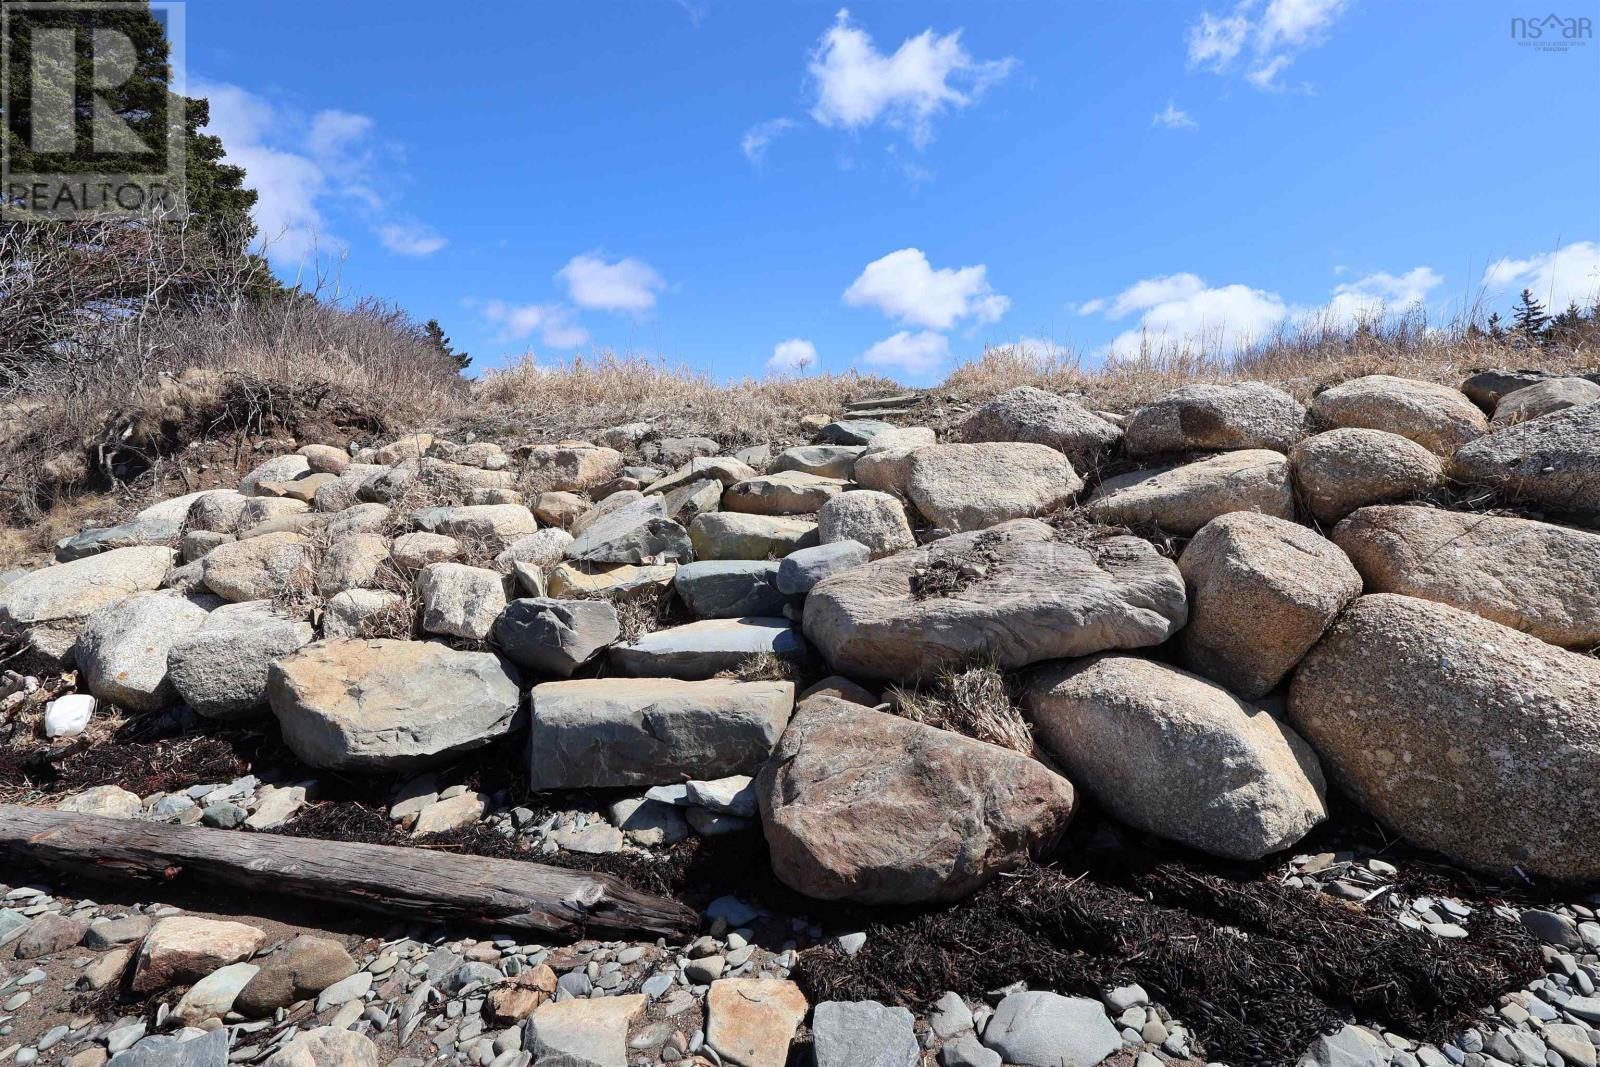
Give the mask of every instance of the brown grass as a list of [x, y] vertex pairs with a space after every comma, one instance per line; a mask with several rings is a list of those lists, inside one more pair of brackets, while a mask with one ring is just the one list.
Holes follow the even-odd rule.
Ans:
[[1034, 739], [1026, 722], [1013, 702], [1006, 678], [996, 667], [986, 665], [944, 672], [926, 687], [910, 689], [895, 687], [890, 690], [891, 702], [900, 716], [922, 724], [962, 734], [982, 741], [1029, 755], [1035, 755]]
[[1521, 345], [1511, 338], [1493, 339], [1466, 318], [1443, 324], [1430, 323], [1422, 312], [1411, 312], [1351, 327], [1322, 319], [1282, 328], [1238, 353], [1208, 349], [1203, 342], [1148, 343], [1135, 358], [1108, 357], [1102, 362], [1080, 350], [1057, 348], [1049, 352], [1015, 346], [988, 348], [980, 358], [956, 368], [939, 389], [963, 398], [979, 400], [1024, 383], [1059, 393], [1079, 393], [1091, 407], [1125, 413], [1169, 389], [1193, 382], [1255, 380], [1275, 385], [1304, 400], [1323, 386], [1367, 374], [1387, 373], [1455, 386], [1471, 374], [1484, 369], [1510, 368], [1573, 372], [1600, 367], [1600, 325], [1591, 319], [1579, 330], [1545, 347]]
[[474, 388], [475, 402], [518, 416], [526, 434], [534, 439], [589, 438], [605, 428], [632, 422], [650, 422], [658, 437], [709, 436], [730, 450], [754, 444], [801, 441], [810, 437], [798, 424], [804, 414], [838, 414], [848, 401], [894, 387], [891, 380], [849, 372], [788, 379], [748, 379], [722, 384], [705, 372], [637, 357], [619, 357], [607, 352], [594, 359], [579, 358], [568, 364], [545, 366], [528, 359], [485, 376]]

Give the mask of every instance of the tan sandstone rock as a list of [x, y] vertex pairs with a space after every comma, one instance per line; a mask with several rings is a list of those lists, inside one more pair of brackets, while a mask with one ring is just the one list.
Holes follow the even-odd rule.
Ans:
[[1310, 513], [1320, 522], [1333, 524], [1360, 507], [1419, 498], [1437, 489], [1444, 481], [1444, 467], [1439, 457], [1414, 441], [1382, 430], [1352, 427], [1327, 431], [1295, 444], [1289, 454], [1294, 480]]
[[1407, 438], [1445, 458], [1487, 430], [1488, 422], [1482, 411], [1457, 389], [1428, 382], [1380, 374], [1351, 379], [1315, 395], [1310, 407], [1311, 418], [1322, 428], [1359, 427], [1387, 431]]
[[1287, 459], [1279, 452], [1257, 449], [1230, 452], [1193, 463], [1167, 469], [1135, 472], [1108, 479], [1097, 488], [1085, 506], [1088, 514], [1099, 521], [1130, 526], [1150, 525], [1180, 536], [1191, 535], [1219, 515], [1235, 512], [1256, 512], [1285, 519], [1293, 519], [1294, 503]]
[[808, 1002], [798, 986], [791, 981], [762, 978], [729, 978], [712, 981], [706, 1001], [707, 1018], [706, 1041], [726, 1062], [741, 1067], [785, 1067], [792, 1038], [807, 1014]]
[[813, 697], [799, 708], [755, 786], [775, 874], [791, 888], [818, 899], [881, 903], [954, 901], [1055, 845], [1076, 805], [1072, 784], [1028, 756], [829, 697]]
[[1070, 777], [1117, 818], [1131, 826], [1231, 859], [1254, 859], [1291, 846], [1326, 816], [1324, 779], [1313, 749], [1289, 727], [1207, 679], [1157, 662], [1124, 655], [1107, 655], [1068, 663], [1046, 665], [1030, 676], [1023, 701], [1044, 745]]
[[1520, 518], [1455, 512], [1423, 507], [1393, 506], [1362, 508], [1336, 527], [1332, 536], [1360, 571], [1369, 592], [1395, 593], [1446, 604], [1487, 618], [1557, 645], [1585, 652], [1600, 645], [1600, 534]]
[[1189, 594], [1189, 624], [1176, 636], [1181, 661], [1191, 669], [1247, 697], [1263, 697], [1283, 680], [1344, 608], [1362, 593], [1362, 577], [1341, 550], [1308, 528], [1270, 516], [1237, 511], [1210, 521], [1187, 545], [1179, 560]]
[[267, 935], [257, 928], [240, 923], [187, 916], [162, 918], [151, 930], [138, 953], [132, 987], [137, 993], [150, 993], [179, 984], [191, 983], [223, 966], [248, 959], [267, 942]]

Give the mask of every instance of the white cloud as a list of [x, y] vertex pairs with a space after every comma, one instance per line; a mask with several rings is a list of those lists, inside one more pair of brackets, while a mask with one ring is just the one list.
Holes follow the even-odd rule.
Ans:
[[767, 372], [774, 374], [802, 374], [815, 370], [819, 361], [816, 349], [812, 342], [797, 338], [779, 342], [774, 348], [773, 353], [766, 365]]
[[1418, 266], [1400, 274], [1378, 271], [1334, 287], [1327, 302], [1310, 306], [1293, 305], [1277, 293], [1240, 284], [1211, 287], [1197, 274], [1182, 272], [1140, 280], [1116, 295], [1089, 301], [1077, 307], [1081, 315], [1101, 314], [1113, 322], [1137, 314], [1137, 324], [1119, 333], [1105, 348], [1111, 354], [1125, 358], [1135, 357], [1144, 349], [1198, 350], [1216, 354], [1233, 354], [1262, 339], [1281, 325], [1309, 324], [1345, 329], [1423, 304], [1445, 279], [1430, 267]]
[[584, 254], [573, 257], [556, 275], [567, 287], [571, 299], [580, 307], [587, 309], [639, 313], [655, 306], [657, 291], [665, 288], [665, 280], [645, 262], [631, 257], [611, 262], [596, 254]]
[[1206, 10], [1189, 28], [1187, 37], [1189, 65], [1221, 74], [1229, 72], [1248, 46], [1251, 58], [1246, 65], [1245, 78], [1259, 90], [1277, 90], [1283, 88], [1279, 78], [1301, 52], [1322, 44], [1333, 25], [1348, 10], [1349, 0], [1269, 0], [1257, 17], [1258, 0], [1240, 0], [1229, 14], [1218, 16]]
[[1140, 280], [1113, 297], [1097, 298], [1079, 305], [1077, 309], [1080, 315], [1104, 314], [1107, 319], [1120, 319], [1133, 312], [1170, 302], [1188, 299], [1205, 289], [1205, 282], [1195, 274], [1184, 272]]
[[980, 323], [997, 321], [1011, 305], [1008, 298], [993, 291], [986, 279], [986, 265], [953, 268], [933, 269], [924, 253], [915, 247], [895, 251], [869, 264], [843, 295], [844, 302], [853, 306], [871, 306], [903, 324], [949, 330], [959, 319], [971, 318]]
[[1239, 284], [1204, 289], [1149, 304], [1142, 309], [1138, 327], [1124, 331], [1111, 342], [1109, 348], [1112, 353], [1125, 358], [1136, 356], [1146, 343], [1152, 348], [1195, 346], [1213, 352], [1235, 352], [1258, 340], [1286, 317], [1290, 309], [1277, 294]]
[[482, 316], [490, 323], [499, 327], [498, 340], [505, 342], [526, 340], [538, 331], [542, 343], [553, 348], [571, 349], [585, 343], [589, 336], [577, 322], [572, 309], [558, 304], [540, 304], [512, 305], [500, 300], [490, 300], [482, 304]]
[[817, 97], [810, 113], [823, 126], [857, 130], [880, 121], [905, 132], [919, 147], [931, 140], [933, 120], [948, 108], [968, 107], [992, 84], [1006, 76], [1016, 64], [1012, 58], [977, 62], [962, 46], [959, 30], [939, 36], [930, 29], [901, 43], [892, 56], [879, 52], [870, 35], [850, 21], [848, 10], [840, 10], [810, 59], [809, 70]]
[[863, 355], [863, 361], [872, 366], [894, 368], [912, 376], [931, 376], [947, 362], [950, 354], [948, 340], [941, 334], [929, 331], [915, 333], [901, 331], [871, 346]]
[[1572, 302], [1583, 308], [1593, 306], [1600, 297], [1600, 243], [1583, 241], [1565, 246], [1553, 252], [1522, 259], [1503, 258], [1490, 265], [1483, 276], [1482, 285], [1489, 295], [1513, 297], [1524, 288], [1529, 289], [1537, 300], [1553, 312], [1563, 310]]
[[746, 131], [741, 140], [741, 151], [751, 163], [759, 165], [764, 159], [766, 151], [771, 142], [795, 125], [792, 119], [778, 118], [757, 124]]
[[1196, 128], [1197, 124], [1188, 113], [1176, 107], [1170, 98], [1164, 110], [1155, 114], [1151, 125], [1175, 129], [1190, 128]]
[[398, 254], [415, 257], [425, 257], [442, 249], [449, 242], [431, 228], [418, 222], [410, 221], [385, 224], [378, 226], [376, 232], [383, 246]]
[[1250, 22], [1242, 13], [1249, 5], [1241, 4], [1240, 10], [1232, 15], [1217, 16], [1208, 11], [1202, 12], [1199, 20], [1188, 29], [1188, 58], [1191, 66], [1205, 67], [1219, 72], [1227, 68], [1243, 49], [1250, 31]]
[[332, 230], [328, 217], [337, 202], [353, 205], [356, 216], [388, 250], [407, 256], [428, 256], [448, 243], [438, 233], [416, 221], [396, 216], [375, 189], [382, 173], [373, 139], [374, 123], [368, 116], [329, 108], [306, 117], [238, 86], [192, 77], [189, 90], [210, 102], [210, 118], [204, 130], [222, 138], [226, 161], [245, 169], [245, 185], [259, 194], [252, 215], [268, 255], [279, 265], [301, 265], [318, 250], [335, 251], [347, 243]]
[[1432, 290], [1441, 285], [1444, 279], [1429, 267], [1420, 266], [1398, 276], [1385, 272], [1371, 273], [1354, 281], [1336, 286], [1329, 304], [1315, 313], [1335, 325], [1345, 327], [1372, 320], [1425, 303]]

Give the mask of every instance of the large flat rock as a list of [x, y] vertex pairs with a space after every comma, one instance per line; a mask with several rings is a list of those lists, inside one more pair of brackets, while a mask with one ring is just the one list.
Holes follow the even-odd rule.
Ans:
[[1453, 458], [1452, 477], [1460, 481], [1490, 487], [1507, 500], [1539, 506], [1556, 515], [1571, 517], [1590, 526], [1600, 526], [1600, 402], [1563, 410], [1480, 437], [1460, 448]]
[[1232, 451], [1178, 467], [1130, 472], [1103, 481], [1086, 504], [1087, 514], [1100, 521], [1134, 527], [1151, 525], [1173, 535], [1190, 536], [1219, 515], [1245, 510], [1292, 520], [1295, 504], [1288, 462], [1279, 452], [1262, 449]]
[[1382, 592], [1364, 596], [1344, 612], [1297, 670], [1290, 692], [1290, 721], [1316, 749], [1329, 776], [1366, 810], [1417, 845], [1436, 850], [1463, 864], [1509, 878], [1518, 872], [1583, 883], [1600, 875], [1600, 659], [1569, 652], [1454, 607]]
[[1041, 741], [1070, 778], [1122, 822], [1225, 858], [1253, 860], [1293, 845], [1326, 816], [1323, 776], [1315, 753], [1301, 737], [1262, 708], [1250, 704], [1206, 679], [1151, 660], [1115, 654], [1042, 667], [1028, 679], [1024, 700]]
[[609, 653], [612, 664], [628, 675], [698, 680], [710, 678], [726, 670], [736, 669], [753, 656], [768, 654], [795, 661], [805, 655], [805, 642], [798, 629], [783, 617], [746, 617], [726, 619], [710, 619], [654, 631], [627, 643], [615, 645]]
[[311, 767], [365, 771], [401, 770], [439, 761], [488, 744], [511, 730], [519, 705], [518, 682], [494, 654], [456, 651], [438, 642], [337, 639], [313, 643], [275, 662], [269, 671], [268, 696], [288, 746]]
[[544, 683], [533, 688], [530, 733], [530, 785], [537, 790], [657, 785], [753, 773], [762, 766], [788, 720], [794, 701], [793, 683], [610, 678]]
[[139, 592], [157, 590], [173, 565], [176, 553], [166, 546], [148, 546], [117, 549], [25, 573], [0, 590], [0, 628], [25, 636], [31, 650], [57, 663], [68, 657], [87, 617], [99, 607]]
[[1600, 534], [1515, 517], [1453, 512], [1435, 508], [1395, 506], [1362, 508], [1336, 527], [1332, 538], [1351, 558], [1370, 592], [1395, 593], [1451, 605], [1567, 648], [1586, 652], [1600, 645]]
[[906, 493], [924, 517], [937, 528], [957, 532], [983, 529], [1014, 518], [1045, 514], [1069, 503], [1083, 487], [1083, 481], [1065, 455], [1044, 445], [1022, 442], [988, 442], [984, 443], [932, 445], [916, 449], [909, 454]]
[[955, 900], [1053, 846], [1071, 818], [1075, 799], [1072, 784], [1029, 756], [834, 698], [819, 695], [802, 702], [772, 757], [758, 776], [756, 788], [774, 872], [788, 886], [813, 898], [871, 903], [912, 903]]
[[897, 681], [932, 677], [942, 670], [989, 659], [1010, 670], [1043, 660], [1161, 644], [1185, 623], [1187, 615], [1183, 580], [1176, 566], [1143, 540], [1128, 536], [1097, 538], [1076, 544], [1058, 539], [1049, 525], [1023, 518], [980, 532], [957, 535], [835, 574], [813, 587], [804, 608], [804, 631], [839, 674]]

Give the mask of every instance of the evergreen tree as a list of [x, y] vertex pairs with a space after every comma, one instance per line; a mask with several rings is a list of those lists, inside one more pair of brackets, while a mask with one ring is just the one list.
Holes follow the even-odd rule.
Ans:
[[1514, 311], [1513, 331], [1527, 342], [1538, 342], [1543, 335], [1550, 322], [1550, 318], [1545, 312], [1545, 308], [1533, 296], [1530, 290], [1525, 288], [1521, 293], [1520, 300]]
[[1498, 312], [1492, 312], [1487, 321], [1487, 327], [1489, 336], [1494, 340], [1498, 341], [1503, 339], [1504, 335], [1504, 330], [1501, 324], [1501, 318]]
[[450, 338], [445, 335], [437, 319], [429, 319], [423, 328], [428, 343], [453, 362], [458, 372], [464, 372], [471, 363], [471, 357], [466, 353], [456, 351], [452, 348]]

